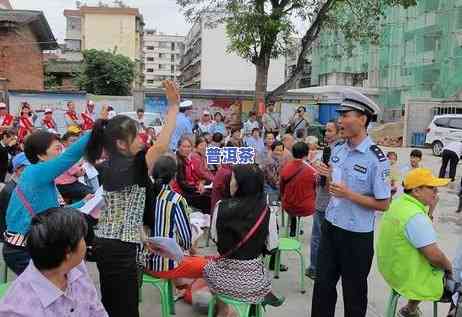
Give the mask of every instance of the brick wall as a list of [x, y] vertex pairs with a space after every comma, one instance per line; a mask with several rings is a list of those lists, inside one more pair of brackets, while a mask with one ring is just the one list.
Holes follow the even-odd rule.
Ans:
[[22, 89], [31, 90], [44, 90], [44, 69], [41, 49], [37, 43], [38, 39], [31, 30], [29, 26], [22, 26], [8, 31], [0, 30], [0, 77], [8, 78], [7, 86], [9, 90], [18, 90]]

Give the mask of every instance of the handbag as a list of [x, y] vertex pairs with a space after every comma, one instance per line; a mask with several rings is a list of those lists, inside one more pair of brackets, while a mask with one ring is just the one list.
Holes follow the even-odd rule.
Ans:
[[266, 205], [260, 214], [256, 222], [253, 226], [238, 244], [234, 247], [228, 251], [226, 253], [215, 258], [215, 260], [217, 260], [229, 257], [232, 254], [238, 250], [254, 235], [261, 225], [268, 211], [268, 207]]

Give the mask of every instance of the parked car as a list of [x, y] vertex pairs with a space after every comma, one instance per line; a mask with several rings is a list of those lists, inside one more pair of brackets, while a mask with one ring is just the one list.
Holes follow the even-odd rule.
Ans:
[[446, 115], [441, 115], [435, 116], [429, 125], [426, 132], [426, 138], [425, 143], [431, 146], [434, 156], [440, 156], [442, 152], [445, 145], [450, 142], [455, 141], [462, 141], [462, 115], [454, 114], [450, 114]]
[[[155, 129], [156, 134], [159, 134], [163, 124], [163, 121], [161, 113], [153, 112], [145, 112], [144, 115], [146, 126], [146, 128], [151, 127]], [[136, 112], [123, 112], [118, 114], [123, 115], [125, 115], [136, 120], [137, 120], [137, 116]]]

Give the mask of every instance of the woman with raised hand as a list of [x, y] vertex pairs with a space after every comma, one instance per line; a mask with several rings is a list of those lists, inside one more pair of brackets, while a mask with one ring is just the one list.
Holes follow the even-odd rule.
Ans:
[[[90, 134], [85, 134], [75, 143], [62, 153], [62, 146], [58, 137], [54, 134], [43, 131], [37, 131], [28, 136], [25, 141], [24, 148], [26, 156], [32, 165], [26, 168], [19, 179], [18, 184], [12, 195], [6, 214], [7, 231], [5, 233], [5, 243], [3, 249], [3, 256], [9, 268], [18, 275], [22, 273], [30, 262], [30, 256], [26, 248], [26, 236], [29, 231], [31, 220], [34, 216], [43, 212], [50, 208], [60, 207], [65, 204], [55, 185], [55, 179], [80, 160], [88, 143]], [[77, 208], [82, 206], [84, 202], [79, 202], [70, 206]]]
[[167, 151], [171, 136], [175, 128], [176, 118], [179, 108], [180, 97], [178, 87], [171, 81], [164, 81], [164, 86], [169, 105], [165, 123], [156, 143], [146, 152], [139, 136], [136, 121], [126, 116], [118, 115], [108, 120], [98, 120], [95, 124], [87, 150], [87, 158], [90, 163], [94, 163], [103, 155], [103, 149], [107, 159], [100, 170], [106, 205], [102, 211], [96, 232], [95, 256], [100, 276], [100, 281], [103, 305], [111, 317], [139, 317], [138, 303], [139, 291], [139, 280], [137, 259], [140, 243], [146, 239], [143, 225], [150, 228], [154, 225], [152, 209], [154, 201], [152, 185], [149, 174], [158, 158]]

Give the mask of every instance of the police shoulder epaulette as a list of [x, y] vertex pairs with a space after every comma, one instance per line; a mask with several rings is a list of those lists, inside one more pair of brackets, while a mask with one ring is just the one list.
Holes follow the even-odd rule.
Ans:
[[380, 147], [374, 144], [370, 146], [370, 150], [375, 154], [379, 161], [379, 162], [383, 162], [387, 160], [387, 158], [383, 151], [380, 148]]
[[339, 142], [335, 143], [334, 147], [335, 145], [335, 147], [345, 144], [345, 141], [337, 141]]

